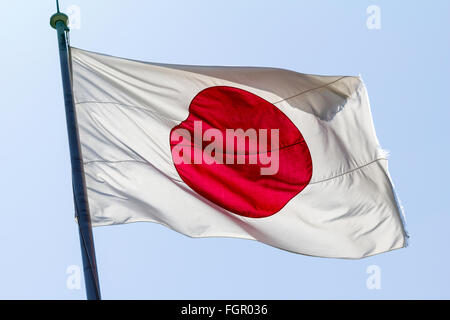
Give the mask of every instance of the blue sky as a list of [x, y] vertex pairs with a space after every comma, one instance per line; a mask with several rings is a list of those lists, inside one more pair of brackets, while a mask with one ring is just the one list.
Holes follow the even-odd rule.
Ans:
[[[448, 98], [450, 62], [450, 1], [440, 1], [299, 1], [228, 0], [224, 1], [112, 1], [62, 0], [61, 9], [74, 5], [81, 9], [80, 28], [71, 31], [71, 44], [80, 48], [139, 60], [184, 64], [274, 66], [305, 73], [332, 75], [362, 75], [369, 92], [375, 126], [382, 146], [390, 151], [390, 172], [406, 211], [407, 229], [411, 236], [408, 248], [360, 260], [341, 260], [309, 257], [285, 252], [254, 241], [235, 239], [191, 239], [157, 224], [146, 223], [94, 228], [102, 294], [105, 299], [334, 299], [450, 298], [450, 220], [448, 204], [450, 113]], [[66, 284], [68, 266], [81, 264], [78, 234], [73, 211], [69, 156], [56, 37], [48, 22], [55, 9], [54, 1], [23, 1], [0, 2], [1, 39], [0, 82], [2, 96], [0, 108], [1, 166], [3, 173], [0, 182], [0, 253], [0, 298], [49, 299], [85, 299], [84, 286], [71, 291]], [[381, 30], [369, 30], [366, 25], [368, 5], [377, 5], [381, 11]], [[381, 269], [381, 290], [368, 290], [366, 268], [375, 264]]]

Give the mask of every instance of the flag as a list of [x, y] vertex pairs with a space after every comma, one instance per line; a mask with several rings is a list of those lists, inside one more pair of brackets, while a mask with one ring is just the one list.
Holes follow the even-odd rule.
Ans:
[[375, 133], [366, 89], [360, 76], [317, 76], [274, 68], [240, 67], [212, 67], [162, 64], [136, 61], [90, 52], [71, 47], [70, 51], [74, 99], [90, 213], [93, 227], [143, 221], [159, 223], [190, 237], [231, 237], [256, 240], [281, 249], [312, 256], [344, 258], [360, 258], [404, 247], [407, 239], [402, 214], [388, 171], [386, 153], [381, 149]]

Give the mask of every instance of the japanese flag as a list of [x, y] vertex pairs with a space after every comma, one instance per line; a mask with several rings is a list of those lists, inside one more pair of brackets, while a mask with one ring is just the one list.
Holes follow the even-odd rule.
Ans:
[[233, 237], [257, 240], [275, 247], [306, 255], [343, 258], [359, 258], [404, 247], [407, 240], [402, 215], [387, 168], [386, 154], [381, 149], [374, 130], [366, 89], [360, 78], [351, 76], [318, 76], [271, 68], [229, 67], [209, 67], [157, 64], [123, 59], [71, 48], [73, 88], [90, 214], [93, 227], [142, 221], [159, 223], [190, 237]]

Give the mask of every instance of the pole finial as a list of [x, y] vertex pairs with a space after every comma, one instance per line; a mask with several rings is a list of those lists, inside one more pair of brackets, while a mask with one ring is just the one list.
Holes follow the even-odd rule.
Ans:
[[50, 24], [52, 27], [56, 29], [56, 25], [58, 21], [64, 22], [63, 23], [67, 31], [68, 29], [68, 16], [60, 11], [59, 5], [59, 1], [57, 0], [56, 1], [57, 13], [53, 14], [50, 19]]

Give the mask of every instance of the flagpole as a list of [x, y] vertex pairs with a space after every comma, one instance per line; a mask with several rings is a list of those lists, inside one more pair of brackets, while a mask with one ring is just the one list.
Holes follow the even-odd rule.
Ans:
[[57, 32], [61, 72], [63, 86], [67, 128], [68, 133], [72, 174], [72, 180], [74, 200], [76, 216], [78, 222], [80, 243], [81, 249], [87, 300], [100, 300], [101, 298], [96, 261], [94, 243], [85, 183], [81, 150], [72, 90], [71, 75], [69, 60], [69, 52], [67, 40], [68, 26], [68, 16], [59, 11], [59, 4], [57, 0], [57, 12], [50, 19], [50, 24]]

